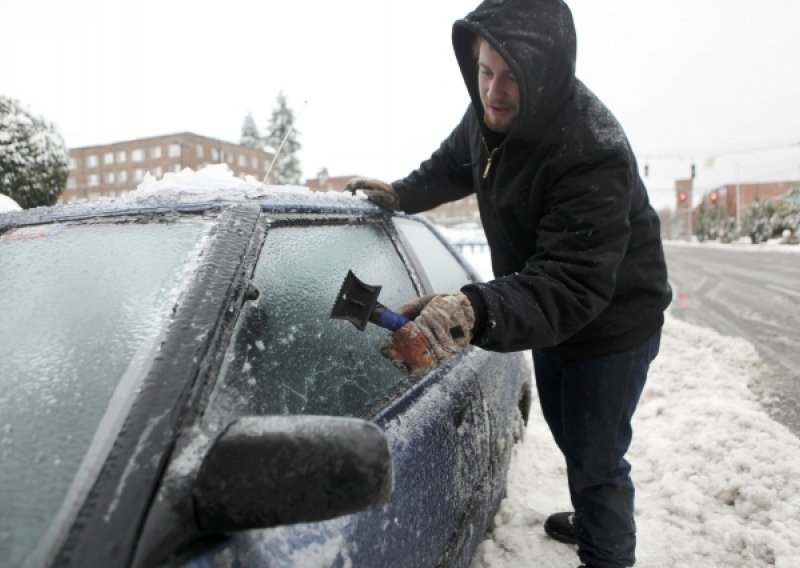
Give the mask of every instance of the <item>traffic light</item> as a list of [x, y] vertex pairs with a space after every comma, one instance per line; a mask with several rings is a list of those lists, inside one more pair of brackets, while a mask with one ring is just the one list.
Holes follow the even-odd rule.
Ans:
[[717, 204], [719, 195], [718, 196], [718, 192], [714, 191], [716, 192], [712, 192], [710, 196], [710, 200], [712, 204]]
[[688, 194], [684, 191], [680, 191], [678, 196], [679, 200], [680, 203], [684, 203], [686, 202], [688, 198]]
[[696, 175], [696, 168], [694, 163], [692, 163], [691, 166], [691, 179], [695, 179]]

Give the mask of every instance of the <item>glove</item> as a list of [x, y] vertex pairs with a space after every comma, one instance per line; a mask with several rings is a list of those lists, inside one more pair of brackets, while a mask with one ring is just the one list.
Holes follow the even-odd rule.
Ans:
[[368, 200], [385, 209], [391, 211], [397, 210], [399, 206], [399, 199], [390, 184], [375, 179], [361, 178], [354, 178], [348, 182], [344, 188], [344, 191], [350, 191], [354, 196], [357, 190], [361, 190]]
[[465, 295], [461, 292], [450, 295], [439, 295], [423, 297], [402, 306], [397, 310], [408, 317], [418, 312], [417, 317], [397, 331], [384, 337], [381, 346], [381, 353], [386, 357], [402, 372], [412, 377], [419, 377], [440, 365], [454, 355], [464, 350], [470, 343], [475, 323], [475, 315], [471, 304]]

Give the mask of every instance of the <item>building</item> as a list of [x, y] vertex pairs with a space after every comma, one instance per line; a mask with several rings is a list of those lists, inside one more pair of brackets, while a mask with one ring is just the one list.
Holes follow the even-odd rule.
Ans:
[[716, 207], [722, 216], [736, 219], [740, 221], [744, 219], [751, 204], [757, 201], [774, 201], [780, 199], [792, 190], [800, 188], [800, 180], [794, 181], [766, 182], [752, 182], [736, 184], [727, 184], [716, 188], [704, 195], [704, 201], [707, 207]]
[[185, 132], [120, 142], [110, 144], [71, 149], [69, 153], [69, 175], [66, 188], [59, 201], [64, 203], [82, 199], [93, 200], [104, 197], [118, 196], [135, 190], [147, 172], [158, 179], [167, 173], [180, 171], [185, 168], [197, 170], [208, 164], [227, 163], [233, 173], [240, 176], [250, 175], [260, 179], [267, 175], [273, 155], [264, 151]]

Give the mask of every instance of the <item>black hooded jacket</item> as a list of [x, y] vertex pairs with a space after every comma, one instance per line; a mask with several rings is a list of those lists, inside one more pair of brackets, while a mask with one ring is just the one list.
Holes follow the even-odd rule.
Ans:
[[[393, 184], [402, 210], [413, 214], [476, 193], [496, 279], [486, 283], [468, 285], [462, 289], [475, 308], [477, 320], [473, 343], [488, 350], [501, 351], [547, 348], [568, 359], [597, 356], [631, 348], [653, 335], [663, 324], [663, 312], [671, 300], [658, 218], [651, 206], [624, 131], [605, 106], [575, 76], [576, 41], [571, 12], [561, 0], [486, 0], [475, 11], [453, 25], [453, 45], [472, 103], [454, 131], [418, 170]], [[478, 86], [478, 69], [472, 46], [476, 34], [482, 35], [503, 58], [517, 78], [520, 96], [518, 115], [509, 134], [499, 137], [485, 127]]]

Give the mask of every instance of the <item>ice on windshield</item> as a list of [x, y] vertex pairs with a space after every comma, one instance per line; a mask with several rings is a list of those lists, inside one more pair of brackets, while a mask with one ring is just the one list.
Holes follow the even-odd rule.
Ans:
[[348, 268], [367, 284], [382, 285], [380, 301], [390, 307], [400, 305], [416, 295], [407, 271], [386, 234], [376, 225], [314, 226], [276, 228], [269, 230], [253, 281], [262, 293], [259, 299], [245, 306], [226, 354], [222, 378], [215, 391], [207, 414], [207, 422], [216, 428], [237, 416], [252, 414], [296, 414], [357, 415], [399, 381], [401, 376], [378, 351], [379, 341], [388, 332], [369, 323], [364, 333], [345, 321], [328, 318]]
[[178, 285], [206, 230], [206, 223], [178, 222], [173, 223], [42, 225], [11, 230], [0, 236], [0, 271], [3, 283], [0, 305], [0, 488], [0, 558], [12, 565], [20, 564], [56, 515], [90, 447], [95, 448], [98, 434], [113, 438], [113, 432], [99, 432], [109, 426], [107, 409], [124, 376], [137, 381], [141, 373], [132, 368], [143, 348], [154, 342], [173, 303]]

